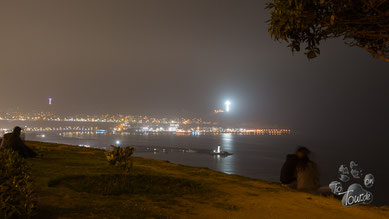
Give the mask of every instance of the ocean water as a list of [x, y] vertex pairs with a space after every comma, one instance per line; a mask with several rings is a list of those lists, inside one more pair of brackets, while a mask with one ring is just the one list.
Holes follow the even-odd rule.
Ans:
[[[227, 134], [215, 135], [183, 136], [163, 134], [157, 135], [123, 135], [93, 134], [66, 135], [57, 133], [45, 133], [45, 137], [31, 133], [26, 135], [27, 140], [61, 143], [73, 145], [87, 145], [98, 148], [108, 149], [119, 140], [121, 146], [130, 145], [136, 147], [135, 156], [164, 160], [179, 164], [208, 168], [230, 174], [236, 174], [254, 178], [278, 182], [280, 170], [287, 154], [293, 153], [298, 145], [304, 145], [312, 151], [310, 158], [318, 164], [321, 175], [321, 185], [326, 186], [338, 177], [338, 169], [341, 164], [348, 165], [350, 161], [355, 161], [363, 171], [363, 174], [371, 173], [375, 176], [376, 182], [373, 188], [369, 190], [373, 193], [375, 205], [389, 205], [389, 180], [387, 155], [381, 144], [359, 145], [353, 142], [348, 143], [344, 141], [338, 142], [327, 136], [319, 137], [307, 137], [300, 135], [278, 136], [250, 136]], [[209, 153], [219, 145], [233, 155], [227, 156], [216, 156]]]

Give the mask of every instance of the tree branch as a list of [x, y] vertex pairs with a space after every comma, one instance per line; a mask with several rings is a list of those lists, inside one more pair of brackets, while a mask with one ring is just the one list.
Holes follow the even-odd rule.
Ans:
[[363, 46], [358, 46], [363, 49], [364, 49], [374, 56], [375, 57], [387, 62], [389, 62], [389, 57], [384, 56], [386, 55], [380, 54], [378, 53], [373, 50], [368, 48], [369, 47]]

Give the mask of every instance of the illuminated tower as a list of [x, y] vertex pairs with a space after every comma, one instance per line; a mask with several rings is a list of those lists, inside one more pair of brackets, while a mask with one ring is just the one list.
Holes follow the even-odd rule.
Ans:
[[231, 103], [228, 99], [225, 103], [225, 108], [226, 106], [225, 111], [228, 112], [230, 111], [230, 107]]

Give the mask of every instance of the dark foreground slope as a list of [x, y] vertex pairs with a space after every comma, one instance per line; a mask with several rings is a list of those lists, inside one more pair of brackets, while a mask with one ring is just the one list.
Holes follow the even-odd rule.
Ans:
[[107, 164], [103, 150], [45, 143], [27, 142], [30, 146], [44, 155], [43, 159], [31, 159], [33, 174], [37, 195], [39, 208], [36, 217], [41, 218], [137, 218], [301, 218], [389, 218], [389, 211], [388, 207], [360, 206], [347, 208], [342, 206], [339, 200], [295, 191], [284, 188], [277, 184], [234, 175], [229, 175], [207, 169], [191, 167], [173, 164], [167, 162], [135, 157], [133, 171], [128, 175], [123, 175], [120, 170]]

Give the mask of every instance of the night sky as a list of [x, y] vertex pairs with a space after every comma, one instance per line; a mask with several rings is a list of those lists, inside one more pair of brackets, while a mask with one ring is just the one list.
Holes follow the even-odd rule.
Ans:
[[47, 104], [47, 97], [53, 97], [58, 111], [74, 113], [122, 113], [164, 115], [191, 115], [206, 117], [215, 109], [221, 107], [227, 98], [232, 102], [231, 116], [241, 125], [257, 127], [284, 127], [299, 130], [332, 129], [337, 130], [350, 129], [354, 134], [369, 130], [372, 136], [388, 128], [389, 63], [376, 59], [361, 49], [348, 47], [340, 40], [329, 40], [321, 45], [321, 56], [311, 61], [302, 54], [292, 55], [287, 45], [272, 41], [267, 31], [268, 12], [264, 9], [266, 1], [254, 0], [153, 0], [123, 1], [76, 0], [18, 1], [0, 2], [0, 76], [1, 99], [0, 110], [17, 109], [27, 111], [40, 109]]

